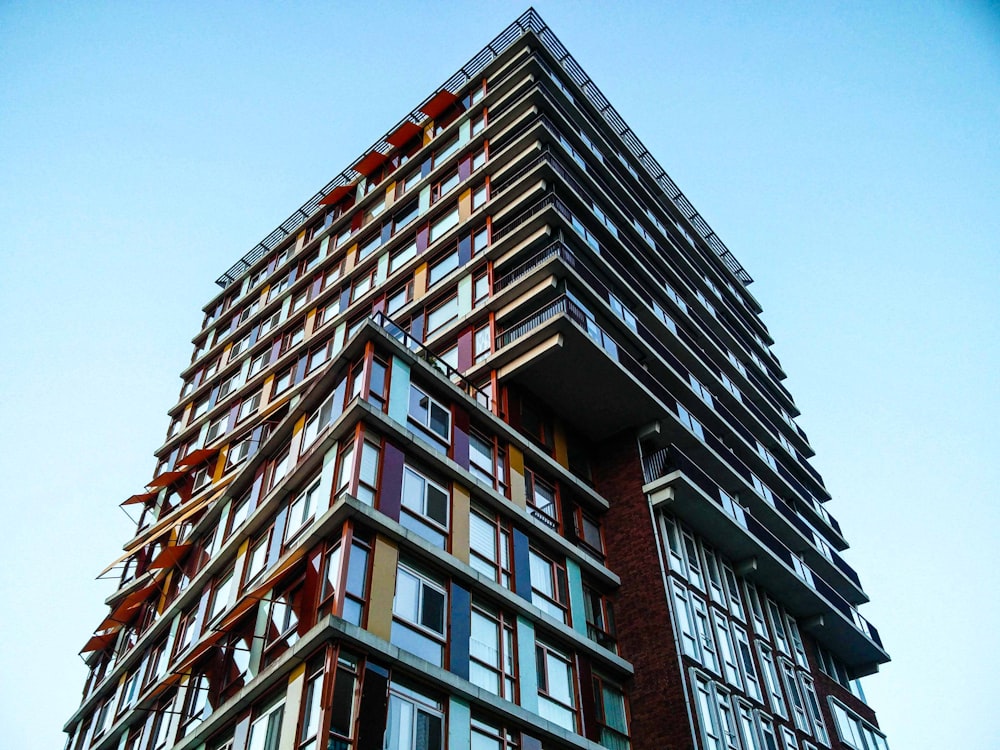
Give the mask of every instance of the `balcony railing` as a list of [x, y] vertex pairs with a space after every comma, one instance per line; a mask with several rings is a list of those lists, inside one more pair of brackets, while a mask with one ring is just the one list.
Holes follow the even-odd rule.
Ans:
[[[498, 240], [551, 204], [577, 229], [578, 222], [572, 210], [552, 191], [535, 205], [502, 224], [500, 230], [494, 230], [494, 241]], [[550, 149], [546, 148], [508, 179], [503, 180], [506, 188], [543, 160], [580, 195], [585, 195], [584, 191]], [[776, 471], [817, 515], [840, 535], [840, 526], [829, 513], [818, 511], [816, 497], [786, 468], [778, 462]], [[689, 371], [661, 340], [640, 321], [636, 321], [636, 334], [652, 348], [685, 380], [689, 376]], [[756, 445], [755, 435], [722, 403], [713, 403], [713, 410], [754, 449]], [[709, 439], [713, 448], [727, 459], [745, 480], [752, 483], [752, 472], [725, 442], [713, 437]], [[566, 247], [562, 252], [564, 258], [573, 258], [573, 267], [593, 289], [607, 298], [610, 291], [585, 264], [576, 264], [573, 252]], [[640, 284], [612, 252], [603, 251], [599, 244], [594, 250], [628, 282], [640, 289]], [[750, 401], [743, 401], [766, 429], [776, 433], [777, 429]], [[681, 328], [677, 328], [677, 334], [693, 352], [701, 352], [701, 346]], [[812, 531], [801, 520], [795, 510], [788, 508], [789, 512], [795, 516], [796, 526], [811, 539]], [[812, 475], [819, 476], [797, 452], [793, 457], [798, 465]], [[517, 279], [504, 276], [501, 280], [505, 287]], [[544, 262], [549, 256], [540, 259], [536, 256], [525, 263]], [[638, 366], [643, 375], [636, 375], [641, 379], [648, 374], [644, 367]], [[547, 127], [552, 127], [546, 118], [542, 117]], [[591, 236], [587, 242], [595, 242]], [[722, 341], [717, 344], [724, 349]], [[850, 576], [857, 578], [852, 570]]]
[[798, 578], [815, 591], [882, 649], [882, 644], [877, 629], [860, 614], [858, 610], [779, 539], [746, 508], [725, 502], [729, 495], [678, 448], [672, 445], [643, 457], [642, 462], [644, 477], [647, 484], [657, 480], [675, 471], [680, 471], [713, 502], [789, 568]]
[[473, 385], [457, 370], [432, 352], [424, 346], [382, 312], [376, 312], [370, 317], [374, 322], [413, 353], [418, 358], [426, 362], [441, 373], [460, 389], [473, 398], [486, 409], [490, 410], [490, 400], [489, 396]]

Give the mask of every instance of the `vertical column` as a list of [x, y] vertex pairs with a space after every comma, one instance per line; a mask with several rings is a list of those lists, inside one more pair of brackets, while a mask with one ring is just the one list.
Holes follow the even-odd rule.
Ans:
[[404, 454], [395, 444], [386, 441], [383, 451], [381, 480], [379, 494], [379, 510], [394, 521], [400, 521], [401, 499], [403, 476]]
[[448, 714], [448, 737], [447, 746], [448, 750], [471, 750], [471, 710], [468, 702], [452, 695], [449, 699]]
[[574, 560], [567, 558], [566, 563], [570, 604], [571, 623], [574, 630], [585, 636], [587, 635], [586, 616], [584, 594], [580, 565]]
[[397, 357], [392, 357], [391, 368], [388, 413], [391, 419], [402, 425], [406, 425], [409, 405], [410, 375], [410, 368], [408, 364]]
[[283, 720], [281, 725], [279, 745], [280, 748], [296, 748], [296, 735], [298, 728], [298, 719], [301, 709], [305, 680], [306, 664], [303, 663], [296, 667], [289, 676], [283, 713]]
[[564, 424], [560, 420], [556, 420], [554, 426], [553, 432], [554, 444], [554, 457], [557, 462], [565, 468], [569, 468], [568, 457], [568, 448]]
[[522, 509], [526, 509], [526, 499], [524, 477], [524, 463], [523, 452], [517, 447], [510, 445], [508, 451], [508, 460], [510, 468], [510, 498], [513, 503]]
[[391, 638], [392, 609], [395, 587], [395, 579], [398, 560], [398, 548], [386, 537], [378, 534], [374, 546], [366, 630], [387, 641]]
[[469, 590], [452, 581], [449, 588], [450, 602], [449, 645], [449, 671], [462, 678], [468, 680], [470, 672], [471, 603], [471, 595]]
[[378, 748], [382, 747], [386, 725], [388, 700], [387, 696], [389, 671], [385, 668], [370, 661], [365, 666], [362, 685], [358, 716], [358, 748]]
[[451, 542], [451, 554], [462, 562], [468, 563], [470, 558], [470, 510], [471, 500], [469, 490], [460, 484], [454, 483], [452, 493]]
[[526, 535], [518, 529], [513, 529], [514, 565], [514, 581], [515, 593], [531, 602], [530, 558], [529, 553], [529, 541]]
[[520, 706], [533, 713], [538, 713], [538, 685], [535, 652], [535, 637], [534, 628], [531, 622], [519, 616], [517, 620], [517, 640], [518, 668], [520, 691]]
[[457, 295], [458, 301], [458, 312], [459, 316], [463, 316], [472, 311], [472, 278], [470, 273], [459, 279]]

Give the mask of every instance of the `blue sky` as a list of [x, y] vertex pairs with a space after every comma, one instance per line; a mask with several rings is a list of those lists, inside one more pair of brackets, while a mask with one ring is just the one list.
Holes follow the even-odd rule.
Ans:
[[[852, 549], [847, 553], [873, 599], [862, 611], [878, 627], [894, 660], [864, 685], [894, 749], [1000, 746], [994, 715], [998, 575], [998, 341], [1000, 261], [1000, 11], [995, 4], [956, 1], [896, 3], [599, 3], [539, 2], [540, 13], [748, 270], [807, 429]], [[402, 3], [4, 3], [0, 4], [0, 275], [5, 429], [0, 430], [0, 500], [6, 525], [0, 570], [0, 727], [7, 747], [60, 747], [60, 726], [78, 702], [85, 671], [75, 654], [103, 615], [110, 584], [92, 580], [135, 528], [116, 505], [148, 480], [204, 304], [216, 291], [213, 280], [526, 8], [522, 5], [429, 3], [430, 12]]]

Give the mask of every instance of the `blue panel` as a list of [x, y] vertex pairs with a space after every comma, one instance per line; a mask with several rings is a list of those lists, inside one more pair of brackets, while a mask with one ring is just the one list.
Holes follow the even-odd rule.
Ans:
[[450, 587], [451, 607], [450, 636], [449, 642], [450, 652], [449, 671], [465, 680], [469, 679], [470, 642], [471, 634], [471, 596], [468, 590], [452, 582]]
[[391, 365], [390, 384], [388, 411], [390, 418], [402, 425], [406, 425], [407, 421], [410, 383], [410, 369], [408, 364], [397, 357], [393, 357]]
[[519, 682], [521, 706], [532, 713], [538, 713], [538, 691], [537, 672], [535, 654], [535, 635], [532, 623], [521, 617], [517, 617], [517, 642]]
[[515, 593], [527, 600], [531, 601], [529, 542], [527, 536], [522, 532], [515, 528], [513, 532], [514, 560], [514, 573]]
[[571, 618], [573, 629], [585, 636], [587, 635], [585, 604], [581, 570], [578, 564], [573, 560], [567, 558], [566, 564], [569, 592]]

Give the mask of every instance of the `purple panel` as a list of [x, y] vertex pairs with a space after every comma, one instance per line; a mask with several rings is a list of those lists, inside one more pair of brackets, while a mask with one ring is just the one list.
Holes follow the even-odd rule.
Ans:
[[601, 729], [597, 719], [593, 681], [593, 676], [590, 661], [578, 654], [577, 661], [579, 679], [581, 704], [584, 734], [590, 739], [596, 742], [600, 741]]
[[453, 424], [452, 457], [455, 462], [464, 469], [468, 469], [470, 465], [469, 446], [469, 428], [470, 422], [468, 413], [463, 409], [459, 407], [453, 407]]
[[425, 251], [429, 243], [429, 224], [425, 224], [418, 230], [416, 238], [417, 252], [419, 254]]
[[472, 172], [472, 156], [470, 155], [461, 160], [459, 164], [459, 180], [462, 181], [468, 179]]
[[381, 483], [378, 503], [380, 511], [393, 520], [398, 521], [400, 517], [404, 456], [403, 452], [394, 444], [386, 442], [383, 450]]
[[470, 327], [461, 332], [458, 338], [458, 370], [464, 372], [472, 366], [473, 360], [473, 329]]

